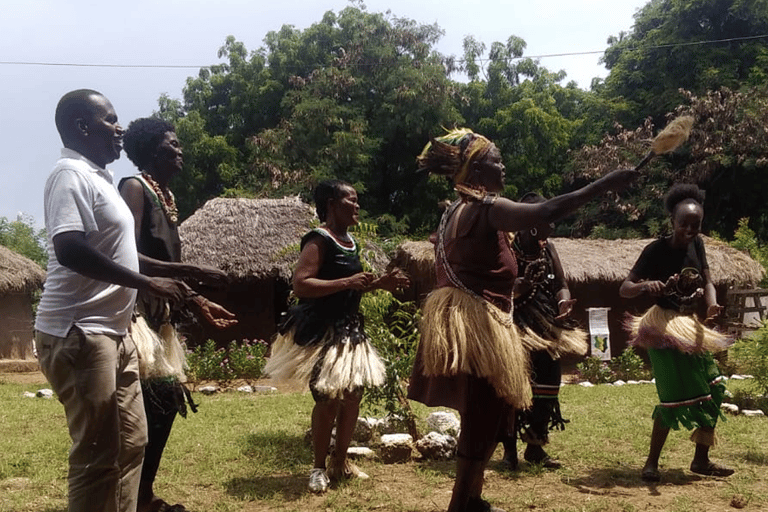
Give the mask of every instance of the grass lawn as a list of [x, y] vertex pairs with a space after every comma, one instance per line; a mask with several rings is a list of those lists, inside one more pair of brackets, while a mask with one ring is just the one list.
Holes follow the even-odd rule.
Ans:
[[[768, 509], [768, 418], [730, 417], [718, 426], [720, 444], [712, 452], [712, 459], [736, 468], [736, 474], [728, 478], [700, 477], [687, 470], [694, 451], [686, 431], [671, 432], [661, 460], [662, 482], [656, 485], [642, 482], [638, 475], [647, 451], [651, 427], [650, 413], [657, 399], [653, 385], [579, 387], [565, 386], [560, 394], [564, 416], [572, 420], [565, 431], [554, 433], [548, 451], [564, 462], [564, 469], [549, 471], [525, 465], [516, 474], [502, 471], [499, 448], [486, 473], [485, 497], [494, 505], [510, 511], [666, 511], [689, 512], [735, 510], [735, 504], [753, 511]], [[372, 476], [370, 481], [350, 481], [318, 497], [306, 491], [312, 451], [304, 439], [313, 402], [309, 393], [284, 393], [272, 395], [247, 395], [232, 391], [210, 396], [195, 395], [201, 404], [199, 412], [176, 422], [158, 477], [155, 490], [170, 503], [181, 502], [192, 512], [278, 511], [356, 511], [435, 512], [447, 509], [454, 473], [454, 462], [413, 462], [387, 466], [377, 461], [359, 461], [361, 468]], [[0, 375], [0, 512], [66, 512], [66, 462], [69, 443], [63, 410], [57, 400], [23, 398], [23, 391], [35, 391], [44, 385], [16, 383]], [[420, 417], [425, 417], [429, 410], [414, 404]], [[740, 382], [730, 382], [729, 389], [736, 389]]]

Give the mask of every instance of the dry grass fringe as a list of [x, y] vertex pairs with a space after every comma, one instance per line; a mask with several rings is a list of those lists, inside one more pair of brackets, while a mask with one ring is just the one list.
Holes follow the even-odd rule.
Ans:
[[491, 314], [488, 308], [493, 307], [456, 288], [444, 287], [433, 291], [424, 304], [421, 326], [421, 350], [423, 355], [424, 371], [427, 376], [451, 376], [463, 373], [487, 379], [501, 398], [516, 408], [528, 408], [531, 404], [532, 393], [530, 386], [530, 351], [547, 349], [553, 344], [541, 339], [521, 338], [515, 326], [506, 326], [496, 318], [506, 314], [499, 310], [498, 315]]
[[367, 341], [357, 344], [337, 342], [326, 347], [327, 337], [334, 335], [330, 331], [321, 342], [315, 345], [301, 346], [293, 342], [293, 332], [278, 336], [272, 346], [272, 354], [265, 366], [264, 373], [278, 380], [295, 380], [308, 386], [317, 362], [322, 358], [319, 374], [314, 386], [317, 391], [332, 398], [341, 398], [344, 392], [358, 388], [380, 386], [384, 384], [386, 377], [386, 370], [383, 362], [373, 346]]
[[[644, 348], [673, 348], [689, 354], [709, 352], [714, 353], [720, 352], [730, 347], [731, 341], [727, 336], [707, 327], [692, 315], [688, 315], [654, 305], [641, 317], [630, 316], [628, 324], [633, 338], [640, 336], [638, 345]], [[658, 346], [647, 345], [657, 340], [646, 339], [648, 332], [659, 333]]]
[[173, 376], [185, 383], [186, 379], [185, 373], [186, 359], [184, 351], [175, 329], [168, 322], [162, 325], [159, 333], [152, 330], [142, 316], [137, 314], [131, 326], [131, 337], [135, 345], [139, 359], [140, 374], [142, 379], [153, 378], [163, 378]]

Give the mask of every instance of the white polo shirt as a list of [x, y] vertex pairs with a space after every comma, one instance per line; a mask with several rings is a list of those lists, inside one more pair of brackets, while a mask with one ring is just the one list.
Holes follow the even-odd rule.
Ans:
[[64, 148], [58, 161], [46, 183], [44, 194], [44, 207], [48, 257], [47, 276], [36, 316], [35, 329], [57, 337], [65, 337], [72, 326], [76, 325], [87, 333], [124, 335], [128, 332], [137, 290], [88, 278], [61, 265], [57, 260], [52, 240], [57, 234], [72, 231], [82, 231], [91, 245], [116, 263], [135, 271], [139, 271], [138, 255], [134, 235], [134, 220], [130, 210], [114, 186], [112, 172], [98, 167], [76, 151]]

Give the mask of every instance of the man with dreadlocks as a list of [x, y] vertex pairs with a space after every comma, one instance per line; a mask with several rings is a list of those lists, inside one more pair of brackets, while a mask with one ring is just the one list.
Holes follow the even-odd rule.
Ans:
[[451, 177], [460, 197], [446, 209], [439, 226], [436, 243], [437, 286], [424, 303], [420, 342], [410, 382], [409, 397], [429, 406], [446, 406], [460, 411], [461, 420], [456, 477], [448, 512], [501, 511], [482, 499], [483, 471], [497, 444], [510, 408], [523, 409], [530, 407], [532, 394], [529, 378], [529, 351], [549, 348], [546, 341], [520, 337], [511, 317], [513, 285], [517, 276], [517, 264], [507, 234], [555, 221], [606, 191], [623, 189], [639, 174], [633, 170], [617, 170], [578, 190], [535, 204], [518, 203], [498, 196], [504, 186], [504, 168], [498, 148], [486, 138], [467, 129], [457, 129], [429, 142], [417, 160], [420, 169]]

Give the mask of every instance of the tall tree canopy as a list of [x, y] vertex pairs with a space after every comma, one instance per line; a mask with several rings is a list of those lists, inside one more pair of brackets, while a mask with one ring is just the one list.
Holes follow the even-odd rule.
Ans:
[[664, 114], [671, 111], [685, 99], [678, 92], [680, 88], [699, 94], [725, 87], [735, 90], [744, 85], [758, 85], [766, 82], [768, 65], [768, 0], [652, 0], [635, 14], [635, 23], [632, 31], [609, 39], [604, 61], [610, 72], [601, 91], [607, 98], [624, 98], [631, 103], [631, 114], [619, 121], [628, 126], [640, 125], [645, 117], [651, 116], [658, 125], [662, 122]]
[[420, 25], [410, 20], [366, 12], [363, 8], [347, 7], [338, 14], [328, 11], [320, 22], [303, 31], [287, 26], [266, 35], [264, 48], [249, 54], [244, 45], [230, 36], [218, 54], [229, 62], [204, 71], [196, 78], [188, 80], [182, 104], [166, 99], [160, 109], [163, 116], [179, 124], [179, 136], [185, 147], [185, 170], [174, 185], [187, 191], [192, 200], [179, 206], [183, 217], [204, 200], [217, 195], [274, 195], [308, 191], [315, 182], [331, 176], [352, 182], [361, 193], [361, 202], [372, 217], [409, 218], [412, 229], [427, 222], [419, 213], [425, 199], [411, 193], [422, 178], [415, 173], [414, 159], [425, 142], [443, 125], [457, 124], [459, 116], [452, 102], [452, 85], [442, 56], [431, 49], [443, 32], [435, 25]]

